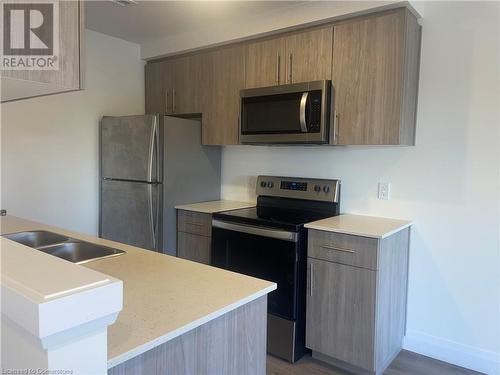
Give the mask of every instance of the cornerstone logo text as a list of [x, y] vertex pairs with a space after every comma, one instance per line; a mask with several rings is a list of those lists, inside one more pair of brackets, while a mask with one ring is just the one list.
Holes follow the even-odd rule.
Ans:
[[0, 40], [1, 59], [0, 66], [2, 70], [58, 70], [59, 38], [59, 2], [54, 0], [44, 0], [32, 2], [12, 1], [1, 1], [0, 16], [2, 23], [2, 36]]

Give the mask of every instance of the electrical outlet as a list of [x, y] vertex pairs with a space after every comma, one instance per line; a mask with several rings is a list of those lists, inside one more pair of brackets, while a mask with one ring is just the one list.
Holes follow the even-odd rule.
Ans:
[[385, 200], [389, 200], [390, 198], [390, 183], [386, 182], [379, 182], [378, 187], [378, 199]]

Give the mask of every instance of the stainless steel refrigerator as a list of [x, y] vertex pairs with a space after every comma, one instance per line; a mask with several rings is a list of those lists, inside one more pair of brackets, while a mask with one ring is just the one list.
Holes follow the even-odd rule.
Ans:
[[196, 120], [190, 120], [158, 115], [139, 115], [118, 117], [104, 116], [100, 123], [100, 200], [99, 235], [104, 238], [161, 252], [176, 256], [176, 218], [175, 205], [220, 199], [220, 173], [221, 163], [220, 148], [201, 145], [201, 123]]

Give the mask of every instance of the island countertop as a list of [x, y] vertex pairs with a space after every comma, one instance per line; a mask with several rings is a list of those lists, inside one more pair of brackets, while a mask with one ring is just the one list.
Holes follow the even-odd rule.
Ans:
[[30, 230], [46, 230], [66, 235], [75, 238], [124, 250], [125, 254], [116, 257], [93, 261], [80, 266], [89, 268], [123, 281], [123, 308], [115, 324], [108, 328], [108, 369], [185, 333], [222, 315], [258, 298], [276, 289], [276, 284], [266, 281], [143, 249], [26, 220], [11, 216], [1, 217], [0, 225], [2, 234]]

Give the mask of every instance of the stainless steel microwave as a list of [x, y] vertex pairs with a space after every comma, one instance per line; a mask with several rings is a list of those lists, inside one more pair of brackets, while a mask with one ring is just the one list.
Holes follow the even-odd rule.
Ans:
[[327, 80], [251, 89], [244, 89], [240, 91], [240, 130], [239, 139], [241, 144], [315, 144], [328, 143], [331, 119], [332, 95], [332, 83], [328, 80]]

